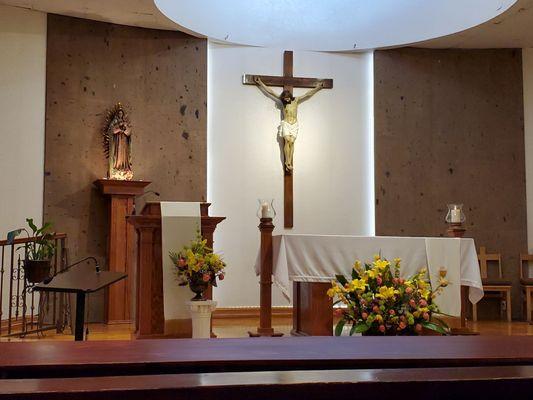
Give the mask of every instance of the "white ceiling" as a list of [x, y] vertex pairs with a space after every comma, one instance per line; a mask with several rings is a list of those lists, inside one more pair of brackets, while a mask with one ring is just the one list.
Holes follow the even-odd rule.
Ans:
[[533, 47], [533, 0], [519, 0], [509, 10], [496, 18], [481, 25], [465, 31], [453, 35], [416, 44], [416, 47], [441, 48], [524, 48]]
[[174, 30], [179, 26], [164, 16], [155, 5], [153, 0], [0, 0], [0, 4], [15, 6], [45, 12], [114, 23], [124, 25], [138, 26], [142, 27]]
[[222, 1], [204, 0], [154, 0], [157, 7], [170, 19], [182, 26], [213, 39], [247, 45], [306, 50], [341, 51], [361, 50], [402, 45], [451, 34], [467, 29], [487, 21], [506, 11], [516, 0], [327, 0], [226, 0]]
[[[388, 47], [414, 43], [416, 47], [444, 48], [453, 47], [464, 48], [533, 47], [533, 0], [518, 0], [515, 5], [504, 11], [516, 0], [306, 0], [42, 0], [0, 0], [0, 4], [4, 4], [42, 11], [127, 25], [159, 29], [180, 30], [200, 36], [210, 35], [214, 38], [223, 39], [228, 35], [228, 42], [239, 42], [239, 36], [249, 28], [253, 33], [240, 38], [243, 42], [253, 41], [256, 45], [270, 41], [278, 47], [289, 48], [353, 49], [353, 43], [358, 50], [368, 47]], [[462, 26], [474, 25], [488, 19], [480, 25], [451, 35]], [[259, 22], [243, 17], [253, 12], [258, 14]], [[196, 21], [189, 20], [194, 11], [202, 17]], [[154, 1], [169, 15], [177, 21], [171, 20], [159, 10]], [[180, 3], [184, 8], [176, 15], [176, 8]], [[490, 16], [502, 12], [502, 14], [490, 20]], [[339, 11], [343, 3], [348, 7]], [[440, 38], [425, 40], [436, 36], [445, 36]], [[233, 8], [242, 4], [242, 10]], [[441, 8], [454, 5], [446, 11]]]

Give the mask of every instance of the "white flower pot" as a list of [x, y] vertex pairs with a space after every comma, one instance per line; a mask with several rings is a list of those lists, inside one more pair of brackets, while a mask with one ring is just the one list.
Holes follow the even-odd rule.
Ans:
[[188, 301], [187, 304], [188, 305], [192, 320], [192, 338], [210, 338], [211, 330], [211, 319], [212, 313], [216, 308], [217, 302], [210, 300], [206, 300], [202, 301]]

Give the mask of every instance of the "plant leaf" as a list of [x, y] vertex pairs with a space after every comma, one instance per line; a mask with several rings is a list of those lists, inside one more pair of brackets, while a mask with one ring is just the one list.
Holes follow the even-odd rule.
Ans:
[[337, 324], [335, 328], [335, 336], [341, 336], [342, 332], [343, 329], [346, 323], [346, 320], [342, 319], [337, 323]]
[[18, 236], [20, 235], [20, 233], [24, 230], [20, 229], [16, 229], [18, 230], [11, 231], [7, 233], [7, 244], [13, 244], [14, 239]]
[[441, 326], [431, 322], [423, 322], [422, 325], [424, 327], [427, 329], [434, 331], [435, 331], [444, 335], [446, 335], [448, 332]]
[[26, 221], [28, 224], [28, 225], [34, 234], [38, 231], [38, 229], [36, 225], [34, 224], [33, 219], [34, 218], [27, 218]]
[[449, 329], [449, 327], [446, 322], [439, 318], [433, 315], [431, 319], [437, 321], [441, 327], [446, 328], [444, 329]]
[[364, 323], [360, 323], [355, 326], [355, 332], [358, 333], [363, 333], [367, 331], [367, 330], [371, 327]]

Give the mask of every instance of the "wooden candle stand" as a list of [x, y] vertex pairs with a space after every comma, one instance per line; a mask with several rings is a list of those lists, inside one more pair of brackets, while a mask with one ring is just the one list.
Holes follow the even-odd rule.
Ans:
[[466, 229], [464, 228], [462, 223], [450, 223], [448, 228], [447, 231], [447, 235], [450, 237], [454, 237], [461, 238], [465, 235]]
[[259, 326], [256, 332], [248, 332], [250, 337], [279, 337], [284, 335], [273, 330], [272, 326], [272, 279], [273, 259], [272, 234], [274, 227], [272, 222], [272, 218], [260, 218], [259, 229], [261, 233], [260, 248], [260, 265], [261, 269], [260, 278], [260, 317]]

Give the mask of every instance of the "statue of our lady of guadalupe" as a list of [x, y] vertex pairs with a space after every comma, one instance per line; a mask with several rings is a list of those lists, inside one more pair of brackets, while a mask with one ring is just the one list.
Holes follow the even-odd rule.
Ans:
[[103, 134], [104, 138], [104, 144], [105, 152], [109, 160], [108, 179], [129, 180], [133, 179], [133, 175], [131, 159], [131, 125], [121, 104], [117, 103], [108, 113], [106, 124]]

